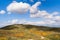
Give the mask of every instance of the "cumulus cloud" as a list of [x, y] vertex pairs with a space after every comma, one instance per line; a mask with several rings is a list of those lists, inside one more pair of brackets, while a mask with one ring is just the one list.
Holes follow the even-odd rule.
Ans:
[[52, 15], [57, 16], [55, 15], [59, 15], [59, 12], [53, 12]]
[[55, 20], [58, 22], [60, 22], [60, 16], [55, 16], [54, 19]]
[[1, 28], [3, 26], [15, 24], [23, 24], [27, 25], [25, 24], [34, 25], [44, 26], [57, 27], [58, 26], [59, 27], [60, 22], [58, 22], [55, 20], [47, 20], [35, 21], [28, 21], [24, 19], [11, 19], [13, 20], [8, 20], [8, 22], [1, 25]]
[[5, 14], [6, 13], [3, 9], [2, 11], [1, 9], [0, 14]]
[[30, 21], [26, 21], [24, 24], [34, 25], [43, 26], [55, 27], [60, 27], [60, 22], [56, 22], [55, 20], [43, 20], [41, 21], [34, 21], [36, 22]]
[[[33, 14], [31, 14], [31, 18], [32, 17], [42, 17], [50, 15], [45, 11], [42, 11], [38, 10], [37, 13]], [[33, 15], [34, 15], [35, 16], [33, 16]]]
[[45, 20], [34, 22], [29, 22], [31, 21], [28, 22], [24, 20], [23, 21], [13, 20], [12, 19], [12, 24], [19, 22], [21, 25], [21, 23], [25, 24], [38, 25], [59, 25], [60, 23], [60, 16], [57, 15], [60, 13], [56, 12], [48, 13], [47, 11], [43, 10], [42, 11], [38, 9], [38, 6], [41, 5], [41, 2], [36, 2], [34, 5], [30, 6], [30, 4], [26, 3], [13, 1], [12, 3], [7, 6], [7, 11], [11, 12], [20, 13], [25, 13], [29, 11], [30, 13], [30, 17], [33, 18], [40, 18], [41, 20], [41, 18]]
[[12, 20], [8, 20], [9, 25], [10, 24], [14, 24], [18, 23], [18, 19], [14, 19]]
[[34, 14], [30, 14], [30, 17], [35, 18], [45, 19], [43, 21], [35, 22], [40, 25], [42, 24], [43, 25], [50, 26], [53, 27], [51, 26], [56, 27], [58, 26], [59, 28], [60, 24], [59, 26], [60, 22], [60, 16], [58, 16], [59, 13], [58, 12], [54, 12], [51, 14], [45, 11], [38, 11], [38, 12]]
[[24, 19], [11, 19], [13, 20], [8, 20], [8, 24], [25, 24], [23, 23], [28, 22]]
[[[39, 3], [38, 2], [31, 7], [31, 9], [30, 9], [30, 16], [31, 18], [40, 18], [40, 19], [45, 19], [43, 21], [39, 21], [39, 22], [29, 22], [30, 24], [39, 24], [39, 25], [42, 24], [43, 25], [53, 26], [53, 25], [55, 26], [60, 24], [60, 16], [58, 16], [59, 15], [59, 12], [52, 12], [52, 13], [49, 13], [46, 11], [45, 10], [40, 11], [38, 8], [38, 7], [41, 3]], [[36, 6], [37, 3], [38, 5]], [[35, 6], [34, 5], [35, 5]]]
[[27, 22], [24, 24], [35, 25], [42, 25], [46, 23], [42, 21], [33, 22], [29, 21], [31, 22]]
[[9, 20], [6, 22], [0, 23], [0, 28], [4, 27], [8, 25], [17, 24], [19, 20], [17, 19], [11, 19], [13, 20]]
[[40, 11], [40, 10], [35, 14], [30, 14], [30, 17], [35, 18], [42, 18], [48, 20], [60, 20], [60, 16], [57, 15], [60, 13], [56, 12], [51, 13], [53, 14], [46, 12], [48, 11]]
[[12, 3], [7, 6], [7, 11], [17, 13], [25, 13], [29, 11], [30, 9], [30, 13], [35, 13], [39, 10], [38, 9], [37, 7], [42, 3], [40, 2], [36, 2], [34, 5], [30, 6], [30, 4], [26, 3], [13, 1]]
[[14, 12], [19, 13], [25, 13], [29, 10], [30, 6], [28, 3], [19, 2], [13, 1], [12, 3], [7, 6], [7, 11], [12, 12], [13, 12], [16, 13]]
[[37, 13], [38, 12], [38, 8], [37, 7], [42, 3], [40, 2], [36, 2], [35, 4], [31, 6], [30, 11], [30, 13], [34, 14], [32, 13]]

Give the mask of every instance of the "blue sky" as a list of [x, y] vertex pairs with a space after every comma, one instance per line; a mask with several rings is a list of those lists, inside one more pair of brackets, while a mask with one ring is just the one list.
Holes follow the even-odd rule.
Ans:
[[[20, 23], [23, 23], [23, 24], [33, 24], [33, 25], [51, 26], [52, 27], [53, 26], [53, 27], [59, 27], [60, 25], [59, 25], [60, 24], [60, 0], [0, 0], [0, 26], [4, 26], [9, 24], [16, 24], [16, 23], [19, 23], [20, 24]], [[15, 4], [17, 4], [15, 5]], [[16, 6], [16, 5], [18, 5]], [[19, 5], [21, 5], [19, 6]]]

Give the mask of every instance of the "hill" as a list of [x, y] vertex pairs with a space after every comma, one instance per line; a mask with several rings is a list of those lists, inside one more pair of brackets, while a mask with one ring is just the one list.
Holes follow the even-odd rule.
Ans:
[[17, 24], [13, 24], [15, 25], [9, 25], [2, 28], [0, 28], [0, 40], [60, 40], [60, 28], [54, 28], [45, 26], [41, 26], [29, 25]]

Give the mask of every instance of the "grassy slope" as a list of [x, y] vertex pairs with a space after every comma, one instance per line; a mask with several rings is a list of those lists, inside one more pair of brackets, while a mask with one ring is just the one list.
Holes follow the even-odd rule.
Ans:
[[0, 40], [60, 40], [60, 31], [59, 33], [60, 29], [60, 28], [51, 28], [42, 26], [38, 26], [28, 25], [16, 24], [14, 25], [10, 25], [0, 29]]

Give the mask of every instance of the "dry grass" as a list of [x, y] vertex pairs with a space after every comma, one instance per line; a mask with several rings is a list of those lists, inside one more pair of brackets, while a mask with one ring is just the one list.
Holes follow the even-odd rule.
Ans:
[[[60, 40], [60, 32], [50, 31], [39, 30], [42, 28], [38, 29], [35, 27], [30, 28], [32, 27], [28, 28], [27, 28], [21, 25], [19, 26], [20, 25], [16, 25], [14, 26], [19, 28], [6, 30], [6, 28], [4, 29], [0, 29], [0, 40]], [[12, 28], [11, 25], [10, 27]]]

